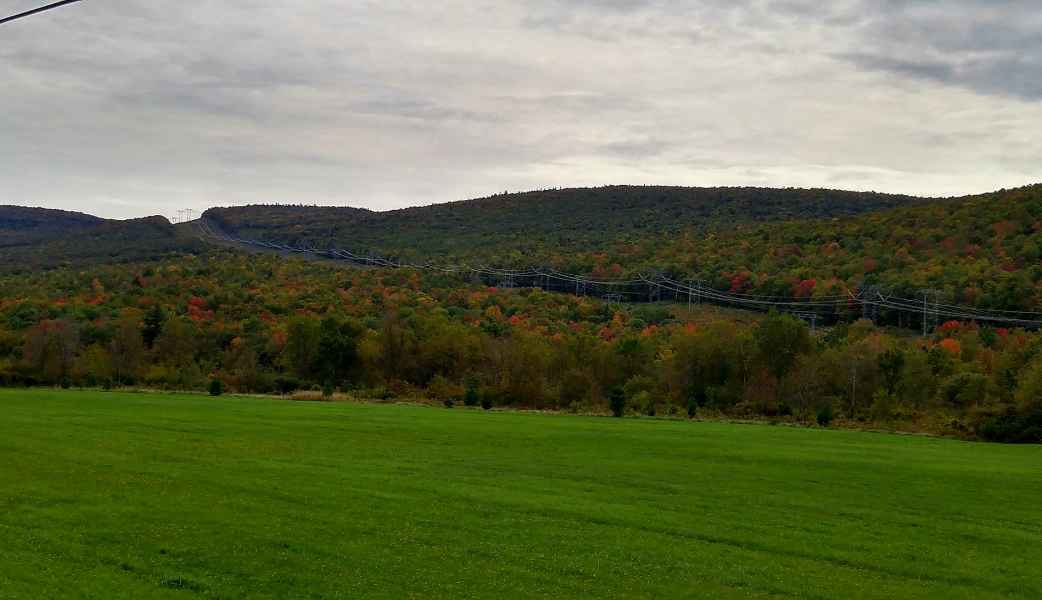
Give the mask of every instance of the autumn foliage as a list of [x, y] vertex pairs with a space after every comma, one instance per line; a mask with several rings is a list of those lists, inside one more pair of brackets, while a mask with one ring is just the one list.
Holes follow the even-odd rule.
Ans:
[[[0, 277], [0, 384], [23, 385], [137, 386], [205, 391], [216, 380], [227, 391], [284, 394], [300, 389], [334, 390], [376, 400], [399, 397], [434, 400], [440, 404], [469, 404], [608, 413], [613, 395], [622, 394], [627, 412], [658, 416], [727, 415], [813, 422], [826, 406], [843, 423], [883, 423], [968, 436], [991, 419], [1031, 409], [1042, 343], [1038, 334], [954, 322], [942, 324], [928, 339], [891, 335], [865, 321], [831, 327], [812, 335], [803, 321], [784, 315], [756, 316], [707, 308], [609, 304], [593, 299], [531, 289], [509, 290], [484, 287], [450, 276], [402, 270], [353, 270], [271, 256], [224, 254], [142, 264], [55, 271], [31, 277]], [[822, 284], [808, 277], [797, 284], [799, 294], [812, 293]]]

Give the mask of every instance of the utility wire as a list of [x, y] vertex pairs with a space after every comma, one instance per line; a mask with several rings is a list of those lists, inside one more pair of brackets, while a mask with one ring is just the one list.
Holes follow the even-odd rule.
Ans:
[[62, 0], [45, 6], [24, 12], [15, 15], [0, 19], [0, 25], [19, 19], [24, 18], [39, 13], [57, 8], [66, 5], [81, 1], [83, 0]]
[[[718, 290], [701, 285], [696, 287], [659, 275], [652, 276], [641, 274], [638, 279], [622, 280], [597, 280], [549, 268], [535, 267], [522, 270], [507, 270], [487, 266], [418, 264], [412, 264], [335, 248], [320, 250], [309, 247], [291, 246], [280, 242], [239, 238], [213, 230], [204, 219], [199, 221], [205, 234], [236, 243], [268, 248], [285, 252], [318, 254], [371, 267], [410, 268], [451, 273], [468, 273], [481, 277], [493, 278], [501, 283], [507, 278], [510, 287], [527, 287], [514, 280], [528, 280], [534, 288], [555, 281], [559, 292], [574, 289], [576, 294], [597, 296], [599, 292], [615, 297], [631, 296], [650, 298], [658, 292], [672, 292], [675, 301], [678, 297], [693, 298], [755, 310], [777, 309], [806, 316], [807, 311], [824, 311], [825, 316], [856, 307], [869, 306], [927, 317], [957, 319], [1030, 327], [1042, 327], [1042, 321], [1023, 317], [1042, 314], [1037, 312], [992, 310], [933, 302], [924, 306], [921, 301], [864, 290], [848, 291], [847, 295], [814, 297], [803, 300], [774, 296], [747, 294]], [[818, 312], [809, 312], [817, 318]]]

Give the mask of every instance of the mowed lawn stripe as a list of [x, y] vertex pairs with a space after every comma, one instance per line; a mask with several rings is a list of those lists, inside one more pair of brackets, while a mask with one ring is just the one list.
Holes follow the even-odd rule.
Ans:
[[1038, 579], [1042, 451], [1035, 447], [1011, 447], [896, 435], [764, 426], [453, 410], [408, 406], [292, 403], [274, 400], [179, 395], [0, 390], [0, 597], [133, 597], [310, 598], [493, 597], [1034, 598], [1042, 596]]

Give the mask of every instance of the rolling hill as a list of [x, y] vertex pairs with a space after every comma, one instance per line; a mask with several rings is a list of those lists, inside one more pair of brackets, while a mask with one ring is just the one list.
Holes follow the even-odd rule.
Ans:
[[0, 207], [0, 248], [6, 248], [33, 243], [63, 235], [71, 231], [94, 227], [104, 223], [104, 219], [81, 213], [58, 210], [5, 205]]
[[[209, 209], [203, 218], [225, 231], [244, 238], [342, 248], [417, 262], [484, 264], [499, 267], [550, 266], [564, 271], [602, 278], [624, 277], [654, 269], [677, 279], [698, 279], [717, 290], [800, 299], [842, 295], [874, 285], [905, 298], [921, 298], [922, 290], [932, 290], [934, 301], [992, 309], [1023, 311], [1042, 309], [1042, 185], [958, 198], [935, 199], [815, 189], [707, 188], [615, 186], [508, 194], [461, 202], [383, 212], [355, 208], [260, 205]], [[0, 210], [3, 254], [0, 268], [9, 271], [113, 261], [146, 260], [180, 252], [201, 252], [205, 245], [189, 227], [176, 228], [160, 218], [115, 222], [73, 213], [11, 208]]]
[[1018, 311], [1042, 309], [1042, 185], [958, 198], [934, 199], [823, 190], [732, 188], [688, 188], [618, 187], [537, 192], [386, 212], [328, 208], [251, 206], [207, 211], [205, 217], [240, 237], [343, 248], [414, 261], [481, 264], [507, 268], [547, 265], [567, 272], [603, 278], [627, 277], [643, 271], [661, 271], [676, 279], [698, 279], [717, 290], [799, 299], [841, 295], [875, 285], [909, 299], [920, 298], [927, 289], [936, 302]]
[[[669, 306], [590, 297], [586, 290], [564, 295], [426, 270], [353, 269], [225, 248], [202, 252], [204, 226], [172, 225], [160, 218], [104, 223], [3, 251], [2, 263], [23, 273], [66, 264], [76, 268], [29, 275], [0, 275], [0, 384], [137, 385], [198, 390], [215, 383], [243, 393], [344, 388], [374, 399], [423, 396], [450, 405], [459, 401], [528, 408], [603, 412], [621, 403], [642, 414], [756, 416], [828, 423], [839, 410], [849, 422], [897, 423], [910, 429], [1009, 441], [1038, 441], [1042, 372], [1037, 318], [980, 319], [964, 306], [928, 314], [924, 306], [872, 316], [877, 324], [906, 326], [902, 331], [874, 327], [848, 299], [851, 287], [878, 285], [914, 298], [920, 285], [931, 285], [938, 298], [1004, 311], [1037, 309], [1042, 271], [1042, 185], [959, 199], [903, 201], [900, 206], [842, 216], [860, 195], [841, 195], [837, 205], [807, 203], [807, 215], [794, 208], [809, 191], [766, 192], [775, 201], [753, 208], [755, 197], [683, 204], [667, 218], [649, 197], [627, 204], [618, 196], [593, 194], [600, 202], [562, 201], [558, 214], [491, 200], [392, 213], [294, 207], [247, 207], [206, 213], [241, 235], [329, 242], [346, 233], [391, 244], [413, 239], [417, 252], [441, 247], [451, 260], [525, 261], [517, 241], [570, 272], [617, 278], [657, 265], [674, 276], [701, 275], [709, 285], [767, 304], [780, 303], [803, 318], [819, 307], [836, 311], [823, 331], [787, 314], [750, 319], [683, 302]], [[586, 221], [588, 238], [558, 244]], [[492, 215], [468, 227], [464, 218], [475, 214]], [[747, 213], [727, 218], [733, 206], [749, 206]]]
[[937, 201], [903, 196], [815, 189], [713, 188], [615, 186], [598, 188], [565, 189], [501, 195], [473, 200], [383, 212], [346, 208], [275, 206], [253, 206], [211, 209], [203, 215], [227, 231], [243, 237], [358, 249], [415, 260], [470, 260], [498, 264], [556, 263], [564, 255], [606, 248], [611, 243], [673, 236], [684, 232], [725, 230], [737, 223], [770, 222], [795, 219], [830, 219]]
[[207, 245], [195, 237], [174, 227], [163, 217], [149, 217], [123, 221], [107, 220], [79, 213], [33, 208], [11, 207], [0, 207], [0, 272], [21, 273], [66, 266], [77, 267], [107, 263], [152, 260], [183, 253], [200, 253]]
[[713, 236], [685, 236], [654, 246], [643, 246], [636, 253], [608, 255], [604, 260], [627, 260], [629, 265], [660, 265], [685, 275], [701, 278], [716, 288], [742, 293], [810, 298], [839, 294], [865, 286], [879, 286], [891, 294], [922, 301], [924, 291], [929, 289], [931, 301], [1010, 311], [1042, 311], [1042, 184], [957, 199], [949, 202], [909, 206], [837, 220], [804, 220], [755, 225], [718, 233]]

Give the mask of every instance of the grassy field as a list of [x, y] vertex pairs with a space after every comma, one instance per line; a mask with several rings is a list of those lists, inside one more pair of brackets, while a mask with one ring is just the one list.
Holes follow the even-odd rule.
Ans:
[[1042, 449], [865, 433], [670, 421], [571, 417], [398, 406], [296, 403], [268, 400], [163, 395], [0, 390], [0, 598], [86, 597], [93, 598], [515, 598], [1042, 598]]

